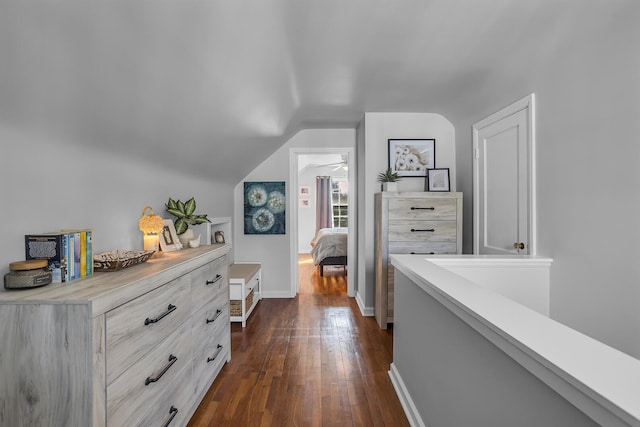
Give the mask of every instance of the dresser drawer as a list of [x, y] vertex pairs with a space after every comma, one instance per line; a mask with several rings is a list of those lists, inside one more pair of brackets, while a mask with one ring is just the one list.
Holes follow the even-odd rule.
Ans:
[[192, 387], [192, 367], [190, 365], [185, 367], [178, 374], [179, 381], [175, 383], [173, 388], [164, 392], [156, 401], [144, 408], [141, 408], [141, 420], [136, 424], [126, 424], [131, 426], [135, 425], [141, 427], [153, 426], [164, 427], [185, 426], [188, 422], [189, 410], [192, 403], [193, 396]]
[[211, 302], [221, 294], [226, 293], [228, 281], [228, 267], [226, 257], [220, 257], [210, 263], [195, 270], [191, 273], [192, 293], [192, 306], [194, 311], [198, 310]]
[[107, 417], [111, 426], [125, 426], [142, 425], [138, 421], [147, 410], [168, 391], [173, 393], [178, 384], [187, 380], [179, 375], [187, 368], [190, 375], [192, 365], [191, 358], [191, 322], [184, 322], [181, 326], [170, 334], [157, 346], [152, 348], [111, 383], [107, 387]]
[[106, 348], [107, 356], [106, 379], [108, 384], [135, 362], [157, 345], [188, 318], [191, 312], [190, 280], [188, 276], [182, 276], [107, 313], [106, 318]]
[[404, 219], [451, 220], [456, 221], [457, 200], [453, 199], [440, 199], [434, 198], [430, 199], [420, 198], [405, 198], [401, 199], [389, 199], [388, 216], [390, 220], [397, 219]]
[[[216, 312], [219, 308], [204, 309], [194, 314], [192, 337], [193, 337], [193, 365], [195, 392], [197, 397], [211, 383], [213, 376], [217, 374], [223, 364], [228, 358], [230, 342], [230, 328], [228, 304], [224, 306], [223, 312], [216, 318]], [[215, 321], [207, 323], [206, 319], [215, 319]]]
[[457, 254], [457, 242], [435, 241], [421, 241], [417, 242], [393, 241], [388, 243], [389, 249], [389, 254], [420, 254], [424, 255], [435, 254]]
[[415, 220], [390, 220], [388, 226], [388, 240], [390, 244], [393, 241], [439, 241], [456, 242], [457, 238], [457, 225], [456, 221], [437, 221]]

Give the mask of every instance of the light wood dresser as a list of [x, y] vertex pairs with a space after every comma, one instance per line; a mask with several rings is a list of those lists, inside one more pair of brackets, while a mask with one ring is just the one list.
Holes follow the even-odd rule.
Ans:
[[375, 194], [375, 317], [380, 327], [386, 329], [388, 323], [393, 323], [394, 303], [394, 269], [389, 260], [389, 254], [460, 254], [462, 250], [462, 192], [383, 192]]
[[185, 426], [226, 361], [230, 361], [229, 295], [227, 245], [212, 245], [165, 253], [139, 265], [115, 272], [97, 272], [90, 278], [23, 291], [0, 291], [0, 426], [36, 426]]

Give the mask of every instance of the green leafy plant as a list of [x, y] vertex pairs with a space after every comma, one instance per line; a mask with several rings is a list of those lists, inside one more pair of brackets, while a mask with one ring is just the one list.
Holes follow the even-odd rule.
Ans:
[[196, 202], [193, 197], [185, 202], [184, 202], [170, 198], [166, 204], [166, 211], [177, 218], [174, 222], [177, 235], [183, 234], [187, 230], [190, 225], [201, 224], [211, 221], [207, 218], [207, 214], [202, 214], [200, 215], [194, 214], [196, 207]]
[[401, 180], [401, 178], [398, 174], [397, 172], [393, 172], [391, 168], [386, 168], [388, 169], [384, 172], [378, 174], [378, 181], [381, 182], [396, 182]]

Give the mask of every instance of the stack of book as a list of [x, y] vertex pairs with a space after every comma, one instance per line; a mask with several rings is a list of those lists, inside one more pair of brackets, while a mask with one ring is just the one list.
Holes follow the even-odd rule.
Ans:
[[47, 259], [49, 263], [49, 268], [52, 272], [52, 283], [67, 282], [93, 274], [93, 231], [89, 229], [72, 229], [46, 233], [25, 235], [25, 251], [26, 259]]

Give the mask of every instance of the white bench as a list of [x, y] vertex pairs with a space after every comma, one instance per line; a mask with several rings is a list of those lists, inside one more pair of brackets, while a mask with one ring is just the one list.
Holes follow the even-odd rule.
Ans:
[[261, 263], [249, 262], [238, 262], [231, 265], [229, 271], [230, 297], [230, 322], [242, 322], [242, 326], [245, 327], [247, 319], [261, 298]]

